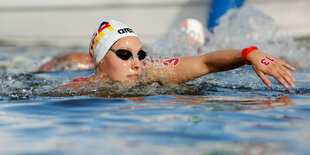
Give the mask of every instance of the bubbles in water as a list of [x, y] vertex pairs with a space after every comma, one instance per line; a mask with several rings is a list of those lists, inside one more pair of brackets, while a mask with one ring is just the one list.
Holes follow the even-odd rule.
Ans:
[[13, 100], [26, 99], [32, 96], [35, 96], [42, 93], [43, 92], [47, 92], [54, 87], [60, 84], [59, 82], [49, 80], [42, 78], [40, 78], [34, 75], [30, 74], [2, 74], [0, 78], [0, 92], [1, 100]]
[[142, 84], [130, 86], [129, 85], [117, 84], [111, 84], [99, 83], [99, 84], [82, 87], [78, 90], [73, 90], [69, 88], [70, 89], [61, 90], [57, 89], [50, 92], [41, 93], [40, 95], [43, 96], [75, 96], [86, 95], [98, 97], [130, 97], [143, 96], [166, 95], [176, 94], [183, 95], [203, 95], [202, 89], [196, 85], [190, 84], [185, 84], [179, 85], [175, 84], [171, 84], [163, 85], [155, 82], [151, 84]]

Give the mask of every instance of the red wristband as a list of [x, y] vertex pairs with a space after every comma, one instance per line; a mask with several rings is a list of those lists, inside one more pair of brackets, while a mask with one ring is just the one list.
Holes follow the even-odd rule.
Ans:
[[245, 64], [248, 64], [247, 57], [249, 53], [255, 50], [257, 50], [259, 49], [255, 46], [251, 46], [247, 48], [244, 48], [242, 51], [242, 59], [243, 59]]

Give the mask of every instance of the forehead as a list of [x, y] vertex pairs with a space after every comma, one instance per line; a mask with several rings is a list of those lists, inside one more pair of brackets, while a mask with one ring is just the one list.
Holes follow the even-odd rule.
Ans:
[[141, 48], [142, 46], [142, 45], [139, 38], [134, 36], [128, 36], [123, 38], [122, 38], [117, 41], [112, 47], [119, 47], [128, 48], [126, 47], [131, 48]]

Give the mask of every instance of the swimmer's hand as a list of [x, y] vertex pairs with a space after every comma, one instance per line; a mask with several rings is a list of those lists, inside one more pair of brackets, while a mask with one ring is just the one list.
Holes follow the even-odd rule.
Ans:
[[297, 70], [296, 69], [287, 63], [281, 60], [282, 59], [275, 58], [262, 52], [258, 50], [256, 50], [248, 54], [247, 59], [249, 61], [256, 73], [268, 87], [271, 87], [271, 83], [269, 79], [267, 78], [266, 74], [272, 76], [280, 82], [284, 87], [289, 88], [289, 84], [292, 88], [296, 88], [294, 82], [296, 82], [296, 80], [289, 70], [293, 71]]

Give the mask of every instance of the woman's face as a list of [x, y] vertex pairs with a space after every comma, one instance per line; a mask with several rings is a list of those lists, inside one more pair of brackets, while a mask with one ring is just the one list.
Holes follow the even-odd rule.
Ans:
[[[102, 67], [103, 70], [107, 75], [110, 80], [122, 82], [136, 82], [140, 77], [140, 75], [142, 71], [143, 66], [143, 62], [136, 57], [131, 57], [131, 58], [127, 60], [123, 60], [116, 55], [115, 53], [110, 50], [108, 52], [98, 65], [101, 65], [98, 67]], [[115, 50], [119, 50], [122, 49], [130, 51], [133, 55], [137, 55], [140, 50], [142, 50], [142, 45], [140, 41], [137, 37], [131, 36], [126, 37], [122, 38], [115, 43], [111, 48]]]

